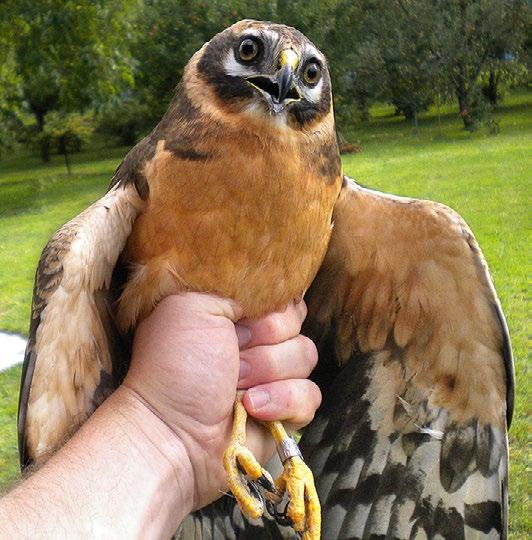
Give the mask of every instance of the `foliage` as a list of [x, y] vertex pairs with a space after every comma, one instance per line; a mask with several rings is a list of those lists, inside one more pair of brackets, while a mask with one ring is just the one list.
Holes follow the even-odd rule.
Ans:
[[[413, 120], [435, 100], [448, 99], [454, 94], [458, 99], [460, 115], [467, 129], [475, 129], [486, 111], [480, 80], [486, 71], [501, 73], [517, 73], [523, 64], [520, 60], [524, 39], [524, 19], [528, 8], [523, 0], [435, 0], [429, 3], [424, 0], [362, 0], [364, 18], [360, 28], [359, 41], [354, 49], [353, 66], [357, 67], [351, 86], [360, 110], [364, 110], [372, 101], [385, 99], [396, 106], [397, 111]], [[499, 79], [499, 77], [492, 78], [492, 94]]]
[[492, 106], [497, 106], [501, 99], [503, 99], [505, 93], [511, 88], [526, 85], [528, 78], [528, 70], [525, 64], [518, 61], [510, 55], [503, 55], [501, 58], [492, 60], [487, 70], [481, 74], [480, 81], [480, 85], [483, 95]]
[[118, 101], [112, 102], [101, 110], [98, 116], [98, 131], [104, 133], [112, 135], [118, 138], [120, 144], [131, 146], [135, 144], [146, 133], [155, 125], [152, 109], [136, 95], [129, 97], [125, 96]]
[[434, 7], [443, 16], [435, 18], [436, 23], [435, 30], [439, 38], [439, 50], [445, 66], [445, 74], [454, 90], [459, 103], [459, 111], [466, 129], [472, 130], [476, 128], [485, 108], [479, 83], [480, 78], [485, 70], [506, 56], [510, 56], [517, 62], [521, 51], [525, 33], [524, 21], [529, 9], [525, 0], [435, 0]]
[[[92, 110], [99, 113], [100, 129], [119, 135], [122, 142], [133, 143], [156, 123], [165, 110], [189, 58], [218, 31], [243, 18], [270, 20], [295, 26], [316, 43], [328, 57], [334, 92], [334, 105], [341, 130], [360, 118], [367, 120], [370, 104], [383, 100], [394, 104], [398, 113], [413, 120], [433, 102], [439, 103], [457, 96], [460, 114], [467, 129], [475, 129], [486, 109], [485, 100], [496, 103], [503, 89], [523, 79], [525, 62], [526, 21], [530, 19], [530, 10], [525, 0], [334, 0], [136, 0], [3, 0], [0, 19], [0, 147], [13, 146], [24, 112], [34, 114], [38, 131], [44, 129], [44, 117], [50, 111], [66, 112]], [[41, 148], [42, 159], [48, 159], [49, 150], [43, 137]]]
[[22, 95], [22, 79], [18, 74], [14, 46], [15, 37], [19, 26], [14, 24], [12, 18], [15, 3], [10, 0], [5, 2], [0, 11], [0, 152], [12, 149], [16, 141], [15, 132], [20, 120], [21, 109], [20, 102]]
[[408, 9], [402, 2], [381, 0], [368, 0], [363, 3], [365, 8], [360, 41], [355, 50], [354, 59], [359, 68], [353, 81], [353, 90], [357, 96], [359, 108], [363, 111], [372, 101], [385, 99], [394, 104], [398, 112], [416, 123], [419, 113], [425, 111], [432, 102], [437, 89], [439, 61], [435, 49], [432, 29], [434, 14], [425, 1], [415, 0], [408, 3]]
[[67, 113], [63, 113], [52, 111], [47, 114], [45, 118], [45, 122], [43, 130], [38, 135], [37, 139], [42, 145], [43, 141], [49, 148], [54, 149], [60, 154], [64, 156], [68, 174], [71, 175], [71, 167], [69, 159], [69, 154], [80, 152], [83, 144], [88, 142], [93, 131], [93, 119], [91, 114]]
[[[82, 110], [89, 106], [96, 108], [113, 96], [121, 92], [126, 85], [133, 83], [133, 61], [129, 50], [132, 39], [132, 18], [136, 13], [136, 3], [125, 0], [110, 2], [103, 0], [8, 0], [10, 16], [18, 31], [7, 38], [10, 52], [16, 65], [15, 71], [21, 89], [19, 104], [35, 115], [38, 130], [43, 131], [45, 114], [54, 110], [63, 111]], [[41, 149], [43, 159], [48, 159], [48, 149], [43, 138]]]
[[24, 93], [32, 110], [48, 112], [57, 102], [67, 109], [78, 108], [103, 101], [121, 91], [123, 84], [132, 82], [132, 69], [128, 43], [131, 21], [128, 13], [134, 3], [125, 1], [113, 2], [86, 0], [71, 1], [57, 0], [19, 0], [19, 16], [23, 23], [24, 29], [22, 35], [17, 36], [15, 47], [20, 75], [24, 78]]

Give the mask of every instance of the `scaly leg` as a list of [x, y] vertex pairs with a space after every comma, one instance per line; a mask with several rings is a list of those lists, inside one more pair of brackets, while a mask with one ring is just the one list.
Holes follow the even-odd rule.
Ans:
[[242, 394], [238, 393], [234, 405], [234, 418], [231, 443], [224, 453], [223, 460], [228, 479], [229, 486], [244, 515], [252, 519], [258, 518], [263, 514], [264, 506], [263, 502], [252, 495], [246, 481], [242, 476], [242, 471], [270, 492], [274, 492], [275, 488], [270, 474], [261, 467], [249, 449], [245, 447], [247, 413], [241, 401]]
[[294, 530], [303, 533], [302, 540], [319, 540], [321, 533], [321, 508], [314, 482], [313, 474], [303, 460], [296, 443], [287, 433], [281, 422], [265, 422], [275, 441], [278, 452], [284, 467], [283, 472], [275, 483], [278, 496], [281, 498], [286, 491], [289, 497], [289, 503], [285, 515], [291, 520]]

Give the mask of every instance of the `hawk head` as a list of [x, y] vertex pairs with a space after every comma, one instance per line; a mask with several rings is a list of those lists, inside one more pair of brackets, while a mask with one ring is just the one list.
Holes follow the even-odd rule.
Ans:
[[228, 112], [270, 118], [278, 124], [285, 124], [295, 129], [307, 128], [324, 119], [331, 111], [331, 85], [325, 57], [302, 33], [293, 28], [274, 23], [245, 20], [237, 23], [217, 35], [200, 50], [192, 61], [196, 65], [197, 77], [207, 83], [217, 99], [218, 105]]

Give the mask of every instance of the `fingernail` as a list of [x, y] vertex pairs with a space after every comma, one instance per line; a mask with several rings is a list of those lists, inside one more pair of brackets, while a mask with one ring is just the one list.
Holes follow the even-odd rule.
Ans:
[[249, 375], [251, 368], [248, 362], [243, 360], [240, 361], [239, 376], [239, 381], [243, 380]]
[[237, 335], [239, 346], [240, 347], [242, 347], [249, 343], [251, 339], [251, 332], [249, 328], [245, 326], [240, 325], [236, 324], [238, 325], [235, 325], [235, 330]]
[[261, 389], [250, 389], [248, 392], [248, 397], [252, 408], [255, 412], [260, 409], [266, 405], [271, 401], [271, 397], [268, 391]]

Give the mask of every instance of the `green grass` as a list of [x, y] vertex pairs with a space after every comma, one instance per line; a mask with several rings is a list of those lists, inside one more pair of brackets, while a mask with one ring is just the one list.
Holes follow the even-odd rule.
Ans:
[[[421, 117], [417, 133], [402, 118], [394, 117], [392, 109], [384, 106], [375, 108], [370, 123], [356, 125], [343, 133], [351, 141], [362, 145], [362, 153], [344, 156], [344, 171], [366, 186], [397, 194], [437, 200], [455, 208], [471, 226], [486, 255], [511, 330], [517, 375], [517, 395], [515, 416], [510, 435], [511, 449], [510, 499], [512, 538], [526, 538], [531, 527], [527, 504], [528, 496], [526, 443], [529, 424], [527, 413], [530, 406], [530, 379], [527, 372], [527, 277], [529, 273], [527, 249], [530, 244], [530, 220], [528, 210], [532, 148], [532, 116], [530, 109], [532, 94], [522, 92], [509, 97], [495, 117], [501, 128], [500, 135], [493, 136], [484, 128], [472, 134], [465, 131], [453, 109], [443, 107], [440, 129], [435, 111], [430, 111]], [[41, 249], [52, 232], [105, 191], [114, 170], [127, 149], [109, 148], [101, 141], [73, 159], [73, 176], [67, 177], [61, 157], [55, 157], [51, 164], [42, 165], [36, 157], [16, 156], [0, 162], [0, 329], [26, 334], [34, 272]], [[17, 476], [15, 418], [20, 367], [14, 367], [0, 375], [0, 485], [6, 485]]]

